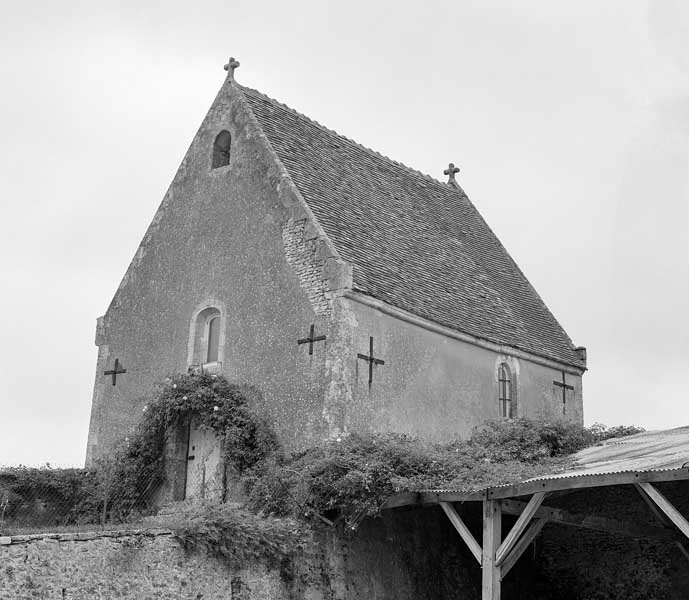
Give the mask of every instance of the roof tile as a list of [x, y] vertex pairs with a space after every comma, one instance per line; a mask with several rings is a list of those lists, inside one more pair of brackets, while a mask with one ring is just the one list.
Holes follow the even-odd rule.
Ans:
[[238, 86], [276, 153], [323, 228], [343, 258], [354, 266], [354, 290], [463, 333], [579, 367], [586, 367], [574, 350], [572, 342], [463, 191], [409, 168], [328, 129], [280, 103], [252, 89]]

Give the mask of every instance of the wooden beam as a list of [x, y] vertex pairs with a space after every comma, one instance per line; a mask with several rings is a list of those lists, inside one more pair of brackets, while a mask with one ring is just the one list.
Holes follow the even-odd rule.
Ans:
[[689, 538], [689, 521], [650, 483], [645, 482], [638, 484], [649, 497], [675, 525], [685, 536]]
[[[683, 539], [681, 535], [673, 529], [616, 520], [603, 517], [572, 513], [559, 509], [541, 505], [534, 513], [534, 518], [541, 518], [556, 523], [600, 531], [627, 535], [632, 537], [656, 539], [671, 541], [675, 541]], [[528, 504], [513, 500], [501, 500], [502, 510], [505, 514], [521, 515]]]
[[667, 526], [673, 524], [668, 518], [659, 508], [655, 503], [648, 495], [639, 484], [636, 484], [633, 486], [647, 505], [660, 524]]
[[539, 491], [547, 492], [565, 490], [574, 490], [594, 487], [653, 482], [689, 480], [689, 467], [665, 471], [632, 472], [605, 474], [600, 474], [536, 480], [471, 492], [455, 491], [419, 491], [418, 502], [422, 504], [438, 503], [440, 501], [454, 502], [461, 501], [481, 501], [485, 499], [492, 499], [513, 498], [521, 496], [529, 496]]
[[503, 580], [521, 556], [545, 525], [547, 521], [544, 519], [533, 519], [530, 526], [501, 564], [501, 580]]
[[497, 550], [501, 542], [501, 522], [502, 516], [500, 502], [491, 500], [483, 500], [483, 542], [482, 565], [482, 600], [500, 600], [501, 593], [500, 572], [500, 568], [496, 563], [495, 558]]
[[[663, 525], [672, 527], [672, 523], [669, 519], [659, 508], [655, 503], [646, 493], [641, 486], [637, 484], [634, 487], [659, 522]], [[675, 545], [683, 556], [689, 561], [689, 552], [682, 540], [675, 541]]]
[[682, 555], [689, 561], [689, 550], [687, 550], [686, 546], [681, 542], [676, 542], [676, 544]]
[[529, 501], [519, 516], [516, 522], [498, 549], [496, 555], [496, 564], [501, 565], [506, 556], [510, 552], [517, 542], [519, 538], [529, 524], [532, 518], [542, 503], [546, 495], [546, 492], [536, 492]]
[[684, 468], [671, 471], [659, 471], [616, 473], [569, 477], [565, 478], [557, 478], [527, 482], [511, 486], [488, 489], [484, 495], [490, 499], [507, 498], [532, 494], [538, 491], [549, 491], [598, 487], [646, 482], [669, 481], [685, 480], [689, 479], [689, 468]]
[[490, 499], [513, 498], [523, 496], [529, 496], [537, 492], [574, 491], [581, 489], [614, 485], [637, 484], [644, 482], [659, 482], [689, 480], [689, 467], [664, 471], [632, 472], [578, 476], [527, 481], [508, 486], [504, 486], [474, 491], [436, 491], [428, 490], [416, 492], [402, 492], [393, 496], [383, 505], [384, 509], [410, 505], [436, 504], [440, 502], [479, 501]]
[[452, 505], [441, 501], [440, 506], [470, 550], [480, 565], [482, 562], [482, 549], [469, 530], [466, 526], [461, 518]]

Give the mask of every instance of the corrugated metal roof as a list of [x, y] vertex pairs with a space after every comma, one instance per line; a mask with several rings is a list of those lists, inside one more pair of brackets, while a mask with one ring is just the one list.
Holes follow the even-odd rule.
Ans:
[[529, 481], [544, 479], [555, 479], [600, 474], [609, 474], [625, 472], [643, 472], [678, 469], [689, 465], [689, 425], [673, 429], [646, 432], [630, 436], [608, 440], [599, 445], [587, 448], [574, 455], [575, 462], [573, 468], [565, 472], [542, 476]]
[[389, 500], [388, 506], [446, 501], [480, 500], [484, 498], [506, 498], [529, 494], [540, 491], [626, 484], [649, 481], [689, 480], [689, 425], [673, 429], [647, 432], [630, 436], [608, 440], [598, 445], [584, 449], [574, 455], [574, 464], [571, 469], [507, 484], [472, 491], [455, 489], [431, 489], [401, 494]]

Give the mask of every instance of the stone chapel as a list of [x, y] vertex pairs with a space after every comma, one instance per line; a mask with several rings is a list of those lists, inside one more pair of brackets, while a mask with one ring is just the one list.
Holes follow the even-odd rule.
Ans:
[[299, 450], [356, 431], [399, 432], [439, 441], [467, 436], [474, 425], [488, 419], [524, 416], [583, 421], [582, 376], [586, 369], [586, 350], [576, 347], [455, 180], [456, 167], [449, 165], [444, 183], [370, 150], [267, 96], [234, 81], [235, 59], [229, 60], [226, 79], [185, 156], [106, 313], [96, 323], [98, 354], [86, 461], [90, 464], [130, 431], [140, 418], [147, 391], [168, 375], [196, 368], [223, 374], [231, 381], [250, 384], [262, 391], [264, 407], [288, 449]]

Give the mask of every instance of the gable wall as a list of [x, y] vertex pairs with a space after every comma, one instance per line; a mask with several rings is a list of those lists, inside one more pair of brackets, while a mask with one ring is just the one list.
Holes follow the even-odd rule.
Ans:
[[[153, 384], [171, 373], [186, 371], [190, 325], [193, 314], [206, 304], [224, 308], [226, 320], [222, 371], [232, 381], [253, 384], [265, 394], [265, 404], [287, 446], [316, 443], [325, 435], [322, 414], [324, 352], [315, 352], [310, 358], [306, 348], [295, 343], [307, 335], [310, 323], [323, 330], [328, 311], [326, 285], [321, 282], [332, 259], [314, 227], [308, 227], [309, 219], [236, 93], [227, 83], [215, 102], [193, 142], [106, 315], [100, 320], [96, 341], [99, 351], [88, 448], [87, 462], [104, 453], [108, 446], [134, 428]], [[213, 140], [222, 128], [232, 133], [231, 166], [210, 170], [210, 163]], [[118, 358], [128, 373], [118, 376], [116, 387], [103, 373]]]
[[[374, 336], [374, 356], [385, 360], [385, 364], [374, 368], [373, 385], [368, 387], [368, 363], [359, 359], [353, 367], [353, 408], [348, 417], [350, 427], [357, 430], [369, 427], [377, 431], [402, 432], [439, 441], [467, 437], [474, 426], [485, 420], [499, 418], [498, 393], [498, 364], [506, 362], [517, 379], [517, 416], [554, 419], [562, 419], [562, 392], [552, 382], [561, 379], [562, 371], [555, 366], [549, 367], [527, 359], [510, 355], [508, 348], [503, 352], [491, 350], [435, 332], [384, 313], [377, 309], [353, 300], [346, 300], [353, 315], [352, 356], [369, 353], [369, 336]], [[566, 419], [583, 424], [582, 390], [581, 375], [567, 372], [565, 381], [575, 387], [574, 392], [568, 391]]]

